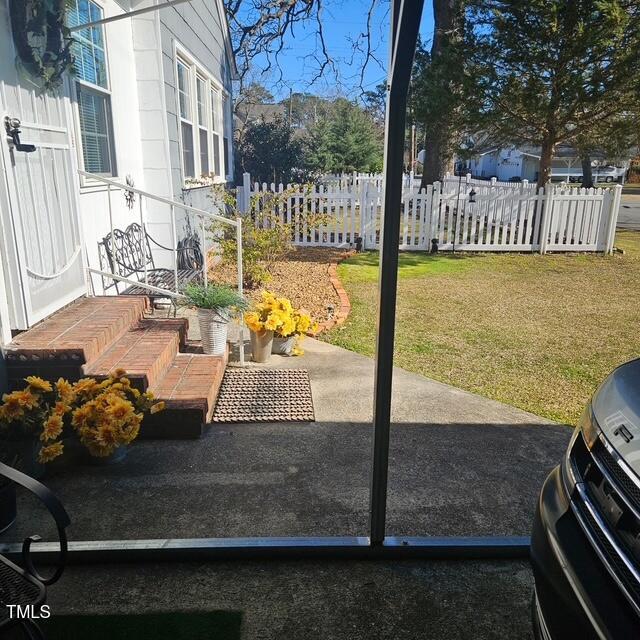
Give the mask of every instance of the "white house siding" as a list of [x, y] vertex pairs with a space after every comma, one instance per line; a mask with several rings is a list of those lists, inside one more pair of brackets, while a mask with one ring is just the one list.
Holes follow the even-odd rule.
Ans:
[[[215, 0], [194, 0], [189, 3], [165, 10], [159, 15], [162, 45], [163, 63], [172, 182], [175, 195], [180, 194], [184, 183], [182, 169], [179, 128], [176, 70], [176, 44], [183, 47], [191, 58], [224, 87], [227, 92], [231, 93], [231, 82], [230, 63], [226, 51], [225, 43], [227, 36], [226, 22], [219, 12], [219, 3]], [[231, 112], [224, 115], [224, 123], [228, 136], [231, 126]], [[227, 175], [232, 175], [232, 167], [227, 166]]]
[[[112, 178], [123, 183], [130, 175], [137, 186], [144, 188], [145, 179], [142, 155], [136, 64], [133, 45], [133, 27], [131, 19], [122, 19], [105, 25], [104, 30], [110, 83], [114, 141], [117, 175]], [[78, 178], [80, 189], [80, 214], [89, 264], [93, 266], [99, 266], [97, 244], [110, 230], [108, 196], [107, 187], [103, 184], [89, 184], [87, 180]], [[132, 210], [126, 207], [122, 192], [113, 189], [111, 198], [114, 227], [123, 229], [134, 220], [140, 220], [137, 206]], [[117, 3], [113, 0], [98, 1], [103, 8], [105, 17], [119, 14], [128, 9], [128, 3]], [[77, 112], [74, 108], [79, 165], [83, 165]], [[93, 282], [97, 293], [101, 292], [100, 278], [94, 275]]]

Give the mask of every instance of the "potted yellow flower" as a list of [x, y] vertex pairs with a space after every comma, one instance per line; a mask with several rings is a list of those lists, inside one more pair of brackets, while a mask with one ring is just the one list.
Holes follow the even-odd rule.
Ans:
[[274, 332], [284, 329], [288, 330], [293, 328], [293, 322], [292, 315], [293, 309], [290, 301], [285, 298], [277, 298], [271, 291], [262, 291], [260, 300], [250, 311], [245, 314], [244, 319], [251, 332], [252, 357], [254, 361], [263, 363], [267, 361], [272, 353]]
[[253, 359], [258, 362], [266, 362], [272, 352], [285, 355], [298, 355], [302, 353], [298, 345], [305, 333], [317, 330], [317, 324], [313, 323], [311, 316], [305, 310], [295, 310], [289, 298], [277, 297], [270, 291], [262, 291], [260, 300], [251, 311], [245, 314], [245, 322], [251, 331], [251, 339]]
[[[285, 355], [304, 355], [300, 345], [305, 335], [309, 332], [314, 333], [318, 331], [319, 327], [317, 323], [313, 321], [312, 317], [306, 310], [300, 309], [295, 309], [292, 313], [292, 320], [294, 321], [287, 326], [291, 333], [284, 333], [285, 329], [281, 329], [274, 335], [273, 352]], [[293, 323], [293, 331], [290, 329]]]

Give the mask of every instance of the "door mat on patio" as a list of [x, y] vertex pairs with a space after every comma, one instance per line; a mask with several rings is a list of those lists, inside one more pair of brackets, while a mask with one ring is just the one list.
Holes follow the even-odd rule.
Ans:
[[51, 618], [40, 625], [45, 633], [47, 640], [141, 640], [145, 639], [162, 640], [237, 640], [241, 639], [242, 613], [237, 611], [185, 612], [127, 615], [56, 615], [53, 610]]
[[239, 370], [227, 369], [222, 382], [212, 422], [227, 423], [254, 422], [315, 421], [314, 410], [308, 371], [301, 369], [245, 369]]

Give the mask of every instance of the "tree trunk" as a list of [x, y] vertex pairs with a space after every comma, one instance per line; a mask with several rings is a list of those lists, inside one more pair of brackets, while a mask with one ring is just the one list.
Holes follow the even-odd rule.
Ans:
[[541, 151], [540, 163], [537, 184], [538, 188], [543, 187], [550, 181], [551, 175], [551, 163], [555, 150], [556, 143], [548, 133], [543, 139]]
[[592, 188], [594, 185], [593, 179], [593, 175], [590, 155], [588, 153], [581, 155], [582, 175], [582, 188]]
[[[425, 128], [426, 132], [425, 139], [425, 161], [423, 165], [423, 174], [420, 187], [421, 189], [434, 182], [442, 179], [452, 159], [446, 135], [449, 129], [447, 118], [447, 114], [442, 114], [442, 119], [436, 131], [429, 133], [429, 122]], [[434, 33], [430, 55], [433, 62], [441, 54], [452, 38], [459, 37], [455, 28], [456, 23], [460, 22], [463, 15], [462, 7], [463, 3], [459, 0], [433, 0], [434, 24]]]

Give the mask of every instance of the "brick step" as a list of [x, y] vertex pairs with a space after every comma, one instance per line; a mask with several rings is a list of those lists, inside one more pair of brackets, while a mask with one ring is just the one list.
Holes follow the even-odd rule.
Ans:
[[145, 391], [161, 379], [181, 348], [185, 346], [188, 324], [188, 320], [181, 319], [151, 319], [141, 320], [137, 326], [130, 328], [95, 360], [83, 367], [84, 375], [99, 378], [104, 378], [117, 369], [124, 369], [134, 385], [141, 391]]
[[165, 402], [165, 410], [154, 415], [148, 415], [143, 423], [140, 436], [144, 438], [199, 438], [202, 434], [205, 426], [211, 419], [229, 355], [215, 356], [196, 353], [180, 353], [175, 358], [161, 379], [149, 388], [156, 398]]
[[46, 379], [56, 379], [61, 376], [75, 381], [83, 375], [83, 365], [95, 361], [103, 351], [120, 338], [132, 327], [139, 323], [149, 305], [148, 298], [141, 296], [101, 296], [81, 299], [56, 312], [32, 328], [16, 336], [3, 350], [11, 387], [22, 386], [22, 379], [29, 375], [38, 375]]

